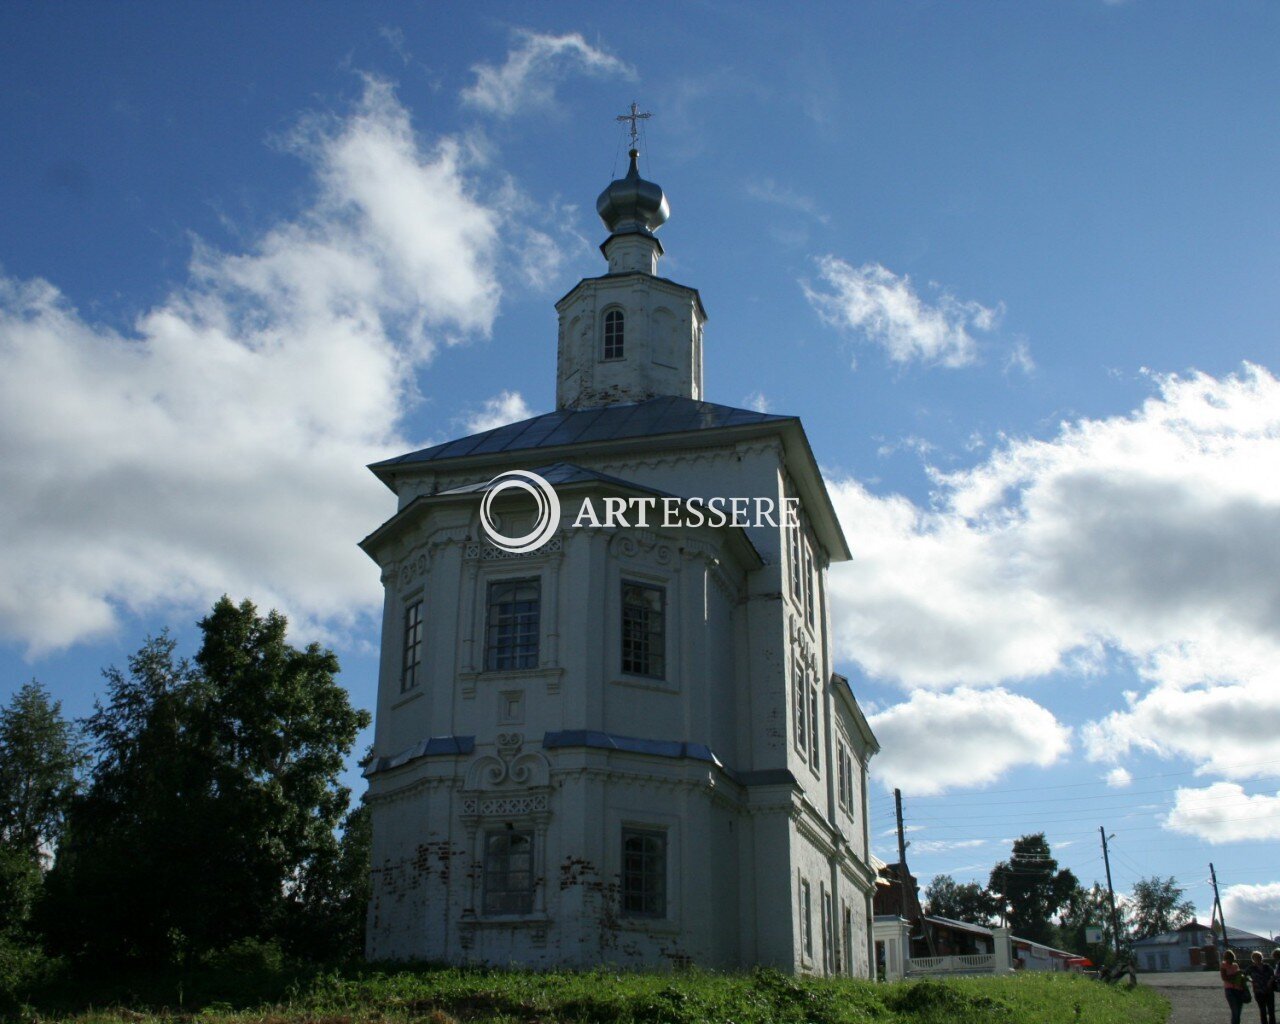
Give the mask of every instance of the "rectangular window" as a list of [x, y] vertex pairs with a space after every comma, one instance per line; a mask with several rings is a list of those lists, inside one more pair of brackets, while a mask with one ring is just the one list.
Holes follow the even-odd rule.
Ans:
[[667, 837], [664, 831], [624, 828], [622, 832], [622, 861], [621, 884], [622, 914], [631, 917], [662, 918], [666, 916], [666, 863]]
[[484, 913], [491, 915], [529, 914], [532, 910], [533, 892], [533, 838], [531, 833], [506, 829], [488, 832], [485, 837], [484, 885]]
[[848, 812], [850, 800], [849, 793], [849, 767], [847, 750], [843, 741], [837, 740], [837, 789], [839, 805]]
[[422, 600], [417, 600], [408, 605], [405, 610], [401, 691], [406, 692], [417, 686], [420, 680], [423, 650], [423, 639]]
[[835, 948], [833, 929], [834, 922], [832, 907], [832, 895], [826, 891], [823, 885], [821, 899], [822, 926], [824, 947], [824, 966], [828, 973], [834, 973], [835, 966], [834, 962]]
[[820, 768], [820, 754], [819, 707], [820, 693], [816, 678], [811, 678], [809, 689], [809, 726], [810, 748], [810, 764], [815, 771]]
[[805, 615], [807, 623], [812, 630], [815, 625], [815, 591], [812, 551], [807, 539], [804, 544], [804, 562], [803, 571]]
[[793, 654], [792, 661], [793, 685], [793, 707], [795, 742], [796, 749], [807, 759], [808, 745], [808, 720], [806, 688], [804, 676], [798, 655]]
[[802, 879], [801, 884], [801, 902], [803, 949], [805, 957], [812, 959], [813, 951], [812, 913], [810, 884]]
[[621, 672], [660, 678], [665, 678], [665, 590], [660, 587], [624, 582], [622, 587], [621, 654]]
[[841, 740], [838, 745], [838, 791], [840, 804], [851, 817], [855, 815], [854, 792], [854, 773], [852, 763], [852, 757], [848, 746]]
[[604, 331], [603, 358], [608, 360], [624, 358], [624, 313], [618, 309], [611, 309], [604, 316]]
[[488, 593], [487, 643], [486, 665], [489, 671], [536, 668], [538, 664], [540, 624], [540, 580], [536, 578], [495, 581], [489, 582]]
[[789, 552], [789, 561], [792, 597], [798, 604], [802, 602], [802, 567], [800, 533], [799, 525], [792, 525], [788, 528]]
[[842, 925], [843, 972], [847, 975], [852, 975], [853, 971], [853, 934], [852, 911], [848, 904], [843, 904]]

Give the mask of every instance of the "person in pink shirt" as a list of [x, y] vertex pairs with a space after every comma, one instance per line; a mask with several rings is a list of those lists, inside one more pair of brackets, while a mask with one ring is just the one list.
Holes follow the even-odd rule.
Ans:
[[1223, 953], [1220, 974], [1224, 987], [1224, 993], [1231, 1012], [1231, 1024], [1240, 1024], [1242, 1009], [1245, 1003], [1246, 991], [1245, 977], [1236, 960], [1236, 956], [1230, 949]]

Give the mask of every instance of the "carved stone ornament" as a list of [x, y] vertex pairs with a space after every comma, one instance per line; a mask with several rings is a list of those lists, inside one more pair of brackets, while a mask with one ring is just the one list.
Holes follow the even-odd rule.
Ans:
[[533, 551], [522, 553], [514, 553], [506, 551], [486, 542], [472, 542], [466, 545], [465, 558], [469, 560], [479, 560], [483, 561], [498, 560], [515, 560], [535, 558], [563, 551], [563, 536], [557, 535], [549, 540], [541, 547]]
[[400, 563], [398, 584], [401, 589], [405, 589], [426, 576], [430, 562], [429, 553], [422, 551]]
[[650, 561], [659, 566], [672, 566], [675, 562], [675, 550], [671, 544], [656, 534], [646, 530], [634, 530], [620, 532], [611, 540], [611, 547], [614, 554], [629, 559], [642, 559]]
[[548, 786], [551, 766], [541, 751], [523, 751], [523, 737], [520, 733], [512, 732], [499, 734], [496, 744], [498, 756], [486, 755], [477, 759], [468, 769], [464, 789], [469, 790], [487, 790], [510, 786], [531, 789]]

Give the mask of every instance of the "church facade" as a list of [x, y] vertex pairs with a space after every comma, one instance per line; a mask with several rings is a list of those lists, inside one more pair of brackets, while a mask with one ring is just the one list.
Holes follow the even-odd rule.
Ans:
[[[500, 964], [747, 967], [762, 964], [802, 973], [868, 976], [873, 871], [869, 865], [868, 762], [878, 748], [846, 680], [834, 673], [826, 569], [850, 554], [800, 420], [704, 402], [702, 355], [705, 314], [698, 291], [658, 276], [662, 245], [653, 233], [669, 215], [663, 190], [639, 176], [633, 149], [630, 171], [600, 195], [607, 273], [583, 280], [560, 301], [556, 411], [373, 465], [372, 470], [398, 497], [398, 512], [361, 543], [380, 567], [385, 596], [374, 755], [366, 772], [373, 830], [373, 891], [367, 929], [369, 957]], [[584, 522], [580, 508], [657, 508], [674, 499], [762, 498], [780, 513], [766, 522], [668, 521], [657, 515]], [[528, 533], [536, 518], [528, 495], [515, 488], [490, 494], [495, 478], [514, 469], [535, 473], [553, 487], [563, 512], [540, 547], [516, 554], [491, 539]]]

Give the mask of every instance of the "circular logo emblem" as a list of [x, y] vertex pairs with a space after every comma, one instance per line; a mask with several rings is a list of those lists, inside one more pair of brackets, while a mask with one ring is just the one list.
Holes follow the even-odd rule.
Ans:
[[[489, 540], [496, 546], [511, 553], [521, 554], [536, 550], [549, 540], [559, 526], [561, 511], [559, 500], [551, 484], [538, 474], [520, 470], [512, 470], [495, 476], [489, 483], [481, 503], [480, 518], [482, 529]], [[502, 492], [511, 489], [523, 490], [534, 499], [536, 511], [533, 529], [524, 536], [509, 537], [499, 531], [491, 508], [493, 500]]]

